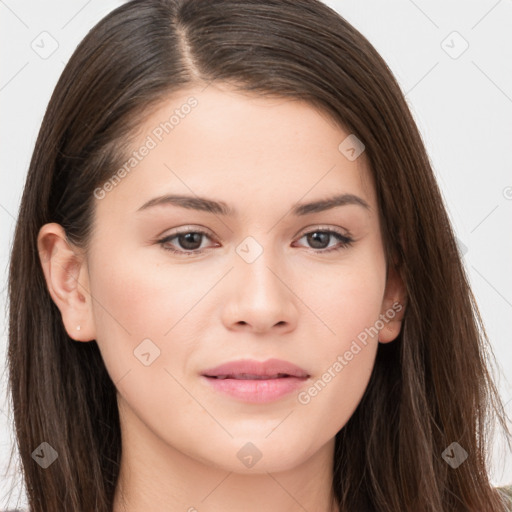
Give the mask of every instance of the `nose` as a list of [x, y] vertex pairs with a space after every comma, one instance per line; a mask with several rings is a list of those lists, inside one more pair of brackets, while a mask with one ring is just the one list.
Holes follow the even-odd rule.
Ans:
[[279, 262], [273, 251], [265, 249], [254, 261], [249, 262], [235, 254], [235, 267], [231, 273], [230, 283], [226, 290], [222, 319], [226, 327], [230, 330], [249, 331], [260, 334], [272, 331], [282, 334], [295, 329], [298, 318], [297, 304], [299, 300], [293, 291], [293, 283], [288, 282], [291, 278], [291, 273], [285, 270], [285, 265]]

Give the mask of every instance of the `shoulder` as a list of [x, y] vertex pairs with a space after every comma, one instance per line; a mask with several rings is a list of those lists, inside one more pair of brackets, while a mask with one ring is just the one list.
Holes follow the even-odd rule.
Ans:
[[496, 488], [501, 494], [503, 497], [507, 508], [504, 510], [511, 511], [512, 511], [512, 483], [511, 485], [499, 487]]

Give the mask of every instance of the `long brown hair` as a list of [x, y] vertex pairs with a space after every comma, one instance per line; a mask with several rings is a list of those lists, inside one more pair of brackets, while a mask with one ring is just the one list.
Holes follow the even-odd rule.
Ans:
[[[402, 93], [388, 66], [367, 39], [332, 9], [315, 0], [135, 0], [117, 8], [97, 24], [80, 43], [65, 68], [51, 97], [34, 149], [20, 207], [10, 263], [8, 370], [16, 436], [31, 512], [111, 512], [121, 456], [121, 436], [114, 383], [109, 378], [96, 342], [76, 343], [66, 334], [59, 311], [46, 288], [36, 243], [39, 228], [49, 221], [62, 224], [70, 241], [85, 250], [90, 239], [95, 202], [94, 191], [118, 169], [138, 124], [165, 96], [188, 86], [214, 81], [229, 82], [243, 92], [308, 101], [361, 140], [374, 178], [387, 260], [394, 262], [405, 284], [408, 301], [402, 330], [395, 342], [379, 345], [374, 370], [361, 402], [347, 424], [336, 435], [332, 488], [341, 511], [417, 512], [502, 511], [503, 504], [488, 480], [489, 434], [495, 417], [508, 434], [505, 412], [491, 377], [488, 339], [460, 257], [443, 201], [422, 141]], [[45, 441], [58, 453], [57, 461], [43, 470], [31, 454]], [[469, 455], [456, 469], [447, 464], [441, 454], [456, 441]]]

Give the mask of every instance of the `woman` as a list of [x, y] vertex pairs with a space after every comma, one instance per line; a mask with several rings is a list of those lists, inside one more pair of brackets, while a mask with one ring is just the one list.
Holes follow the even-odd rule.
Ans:
[[485, 464], [489, 422], [495, 414], [506, 431], [505, 413], [486, 365], [487, 340], [459, 255], [450, 223], [422, 141], [395, 78], [371, 44], [334, 11], [317, 1], [138, 0], [116, 9], [94, 27], [74, 52], [54, 91], [34, 150], [16, 228], [10, 271], [10, 334], [8, 356], [16, 432], [31, 511], [247, 510], [374, 511], [505, 511], [505, 493], [492, 489]]

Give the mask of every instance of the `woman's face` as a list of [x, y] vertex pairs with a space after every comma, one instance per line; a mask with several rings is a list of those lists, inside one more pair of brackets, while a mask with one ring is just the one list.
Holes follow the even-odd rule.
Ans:
[[[393, 275], [386, 281], [386, 259], [378, 219], [376, 195], [363, 148], [324, 115], [305, 102], [242, 95], [215, 84], [174, 94], [146, 120], [132, 147], [132, 158], [106, 185], [95, 191], [95, 223], [89, 251], [79, 281], [88, 292], [86, 300], [89, 314], [80, 319], [82, 338], [79, 338], [70, 318], [73, 315], [62, 313], [70, 336], [82, 339], [95, 339], [117, 390], [123, 428], [131, 428], [160, 449], [175, 449], [197, 460], [236, 472], [286, 470], [304, 461], [326, 446], [332, 448], [333, 437], [347, 423], [361, 399], [371, 375], [380, 334], [381, 342], [391, 341], [399, 333], [398, 309], [390, 307], [400, 294]], [[203, 376], [205, 371], [225, 363], [243, 360], [267, 361], [276, 358], [300, 367], [308, 377], [244, 378], [234, 372], [228, 380]], [[346, 193], [357, 198], [328, 208], [300, 205], [318, 203]], [[174, 203], [164, 196], [187, 196]], [[214, 202], [233, 213], [225, 214]]]

